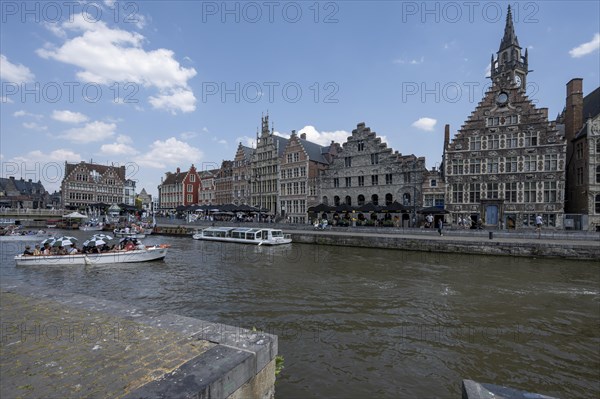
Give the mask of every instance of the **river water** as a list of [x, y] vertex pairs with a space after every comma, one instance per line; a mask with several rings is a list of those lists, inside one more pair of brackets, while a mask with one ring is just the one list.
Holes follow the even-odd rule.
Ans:
[[63, 290], [231, 325], [262, 330], [279, 336], [279, 353], [285, 357], [284, 368], [275, 388], [277, 398], [357, 398], [460, 397], [461, 379], [506, 385], [558, 397], [600, 397], [600, 266], [597, 262], [421, 253], [392, 250], [318, 246], [299, 244], [272, 248], [196, 241], [188, 238], [150, 236], [145, 243], [167, 243], [173, 246], [164, 262], [99, 266], [16, 267], [12, 256], [23, 248], [24, 244], [2, 243], [2, 263], [0, 274], [31, 284]]

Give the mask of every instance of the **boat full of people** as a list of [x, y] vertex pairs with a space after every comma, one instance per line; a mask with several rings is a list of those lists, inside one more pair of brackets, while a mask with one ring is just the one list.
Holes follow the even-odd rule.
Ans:
[[104, 227], [104, 224], [96, 219], [93, 219], [79, 226], [79, 230], [86, 231], [102, 231]]
[[291, 235], [282, 233], [282, 230], [277, 229], [254, 227], [255, 228], [235, 227], [210, 227], [197, 231], [192, 238], [199, 240], [227, 242], [248, 244], [261, 245], [277, 245], [288, 244], [292, 242]]
[[0, 241], [37, 241], [52, 235], [43, 230], [23, 230], [19, 228], [9, 228], [7, 229], [0, 229]]

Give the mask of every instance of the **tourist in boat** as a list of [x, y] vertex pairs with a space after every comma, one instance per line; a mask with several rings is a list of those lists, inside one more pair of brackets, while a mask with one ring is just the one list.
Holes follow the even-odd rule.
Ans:
[[42, 251], [42, 255], [51, 255], [52, 253], [51, 248], [48, 242], [44, 244], [44, 249]]
[[36, 244], [34, 250], [33, 249], [33, 254], [34, 256], [38, 256], [42, 255], [42, 253], [40, 249], [40, 245], [38, 244]]
[[59, 246], [58, 249], [57, 253], [55, 254], [60, 255], [67, 255], [68, 253], [66, 249], [62, 246]]
[[79, 253], [75, 245], [71, 245], [71, 247], [67, 249], [68, 254], [70, 255], [74, 255], [78, 253]]
[[32, 251], [31, 252], [31, 247], [28, 245], [27, 245], [24, 250], [23, 255], [30, 256], [34, 255]]

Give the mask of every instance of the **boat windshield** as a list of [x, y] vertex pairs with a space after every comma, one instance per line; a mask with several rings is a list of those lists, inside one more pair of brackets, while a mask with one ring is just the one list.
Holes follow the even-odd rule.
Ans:
[[283, 232], [280, 230], [272, 230], [272, 234], [271, 232], [272, 237], [283, 237]]

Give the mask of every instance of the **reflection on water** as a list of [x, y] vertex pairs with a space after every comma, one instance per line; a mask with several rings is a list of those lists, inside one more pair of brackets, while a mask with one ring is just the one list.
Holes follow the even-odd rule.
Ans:
[[460, 381], [465, 378], [517, 387], [559, 397], [600, 397], [600, 268], [593, 262], [438, 254], [294, 244], [290, 246], [272, 248], [196, 241], [189, 239], [151, 236], [144, 241], [149, 244], [165, 242], [173, 246], [164, 262], [97, 266], [15, 267], [12, 256], [21, 251], [25, 243], [0, 243], [2, 254], [1, 276], [10, 276], [28, 283], [60, 289], [247, 328], [254, 327], [279, 336], [279, 351], [285, 358], [285, 368], [276, 387], [278, 397], [333, 397], [354, 398], [377, 397], [460, 397]]

